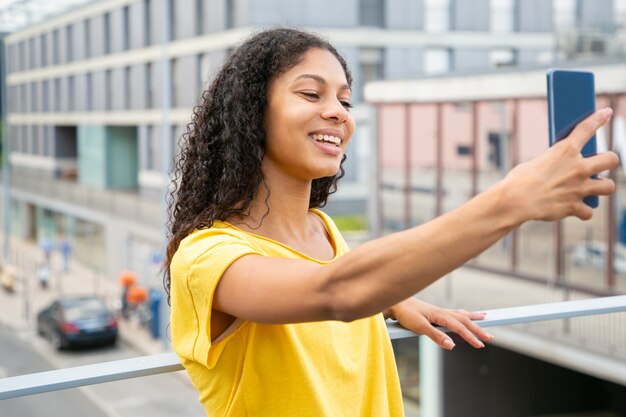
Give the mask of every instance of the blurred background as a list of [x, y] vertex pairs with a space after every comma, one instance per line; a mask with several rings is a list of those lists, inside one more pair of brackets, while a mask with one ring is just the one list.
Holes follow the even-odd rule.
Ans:
[[[112, 0], [88, 1], [0, 0], [2, 153], [2, 265], [0, 301], [0, 345], [26, 356], [18, 362], [0, 358], [0, 376], [168, 351], [168, 314], [160, 271], [164, 250], [168, 174], [178, 154], [178, 141], [203, 90], [230, 51], [252, 32], [275, 25], [292, 25], [317, 32], [337, 46], [351, 67], [357, 129], [345, 162], [346, 175], [327, 207], [352, 247], [372, 238], [418, 225], [456, 207], [501, 179], [510, 168], [541, 153], [548, 145], [545, 71], [554, 67], [586, 69], [596, 74], [597, 108], [610, 105], [616, 113], [612, 123], [597, 134], [599, 147], [626, 156], [626, 0]], [[476, 352], [460, 343], [452, 353], [442, 353], [415, 338], [394, 342], [408, 416], [626, 416], [626, 314], [615, 314], [494, 329], [495, 342]], [[622, 166], [607, 174], [619, 184], [616, 195], [602, 198], [592, 221], [532, 222], [507, 236], [482, 255], [421, 293], [419, 298], [450, 308], [484, 309], [622, 294], [626, 294], [626, 181]], [[184, 372], [0, 402], [1, 415], [80, 415], [101, 412], [105, 415], [204, 415]], [[45, 332], [38, 312], [62, 309], [62, 300], [83, 294], [101, 299], [116, 319], [119, 342], [92, 349], [70, 349], [71, 325]], [[436, 364], [428, 379], [433, 386], [424, 391], [425, 363]], [[421, 405], [426, 395], [436, 408], [425, 411]], [[91, 333], [98, 319], [86, 318]]]

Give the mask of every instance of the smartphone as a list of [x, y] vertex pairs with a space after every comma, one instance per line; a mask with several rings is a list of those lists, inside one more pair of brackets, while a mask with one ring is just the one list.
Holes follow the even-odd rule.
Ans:
[[[547, 85], [549, 128], [549, 142], [550, 146], [569, 135], [572, 130], [583, 120], [595, 112], [595, 99], [594, 76], [592, 72], [560, 69], [552, 69], [547, 72]], [[581, 153], [584, 157], [596, 155], [597, 151], [596, 137], [595, 133], [584, 146]], [[596, 208], [599, 204], [599, 196], [586, 196], [582, 201], [591, 208]], [[594, 174], [593, 178], [597, 178]]]

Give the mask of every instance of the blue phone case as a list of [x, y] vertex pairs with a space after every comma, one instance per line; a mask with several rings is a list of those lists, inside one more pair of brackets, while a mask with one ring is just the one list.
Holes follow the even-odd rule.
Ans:
[[[549, 136], [550, 146], [569, 135], [576, 125], [595, 112], [595, 100], [594, 77], [592, 72], [556, 69], [552, 69], [547, 72], [548, 110], [549, 122]], [[596, 155], [597, 151], [596, 137], [594, 134], [582, 149], [581, 154], [585, 157]], [[584, 203], [593, 209], [599, 206], [599, 196], [588, 196], [583, 199]]]

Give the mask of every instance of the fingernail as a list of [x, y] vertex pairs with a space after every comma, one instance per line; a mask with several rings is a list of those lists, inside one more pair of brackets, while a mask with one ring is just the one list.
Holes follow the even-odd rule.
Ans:
[[444, 348], [445, 348], [449, 350], [453, 349], [455, 346], [455, 345], [452, 341], [448, 339], [449, 340], [445, 340], [443, 344]]
[[480, 342], [479, 341], [479, 346], [480, 348], [484, 348], [485, 347], [484, 343]]
[[613, 110], [611, 108], [607, 107], [602, 110], [603, 115], [607, 118], [610, 118], [612, 116], [613, 112]]

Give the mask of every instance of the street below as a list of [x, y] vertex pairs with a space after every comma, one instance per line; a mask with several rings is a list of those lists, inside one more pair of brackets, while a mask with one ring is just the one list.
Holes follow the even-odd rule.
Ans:
[[[80, 417], [84, 416], [97, 417], [124, 417], [148, 415], [152, 417], [195, 416], [205, 416], [204, 411], [198, 400], [196, 392], [187, 379], [186, 375], [182, 372], [171, 373], [132, 379], [5, 400], [0, 401], [0, 417]], [[20, 375], [56, 369], [129, 358], [142, 355], [123, 343], [103, 348], [75, 349], [60, 351], [54, 350], [49, 341], [37, 336], [33, 330], [12, 330], [0, 325], [0, 378]]]

